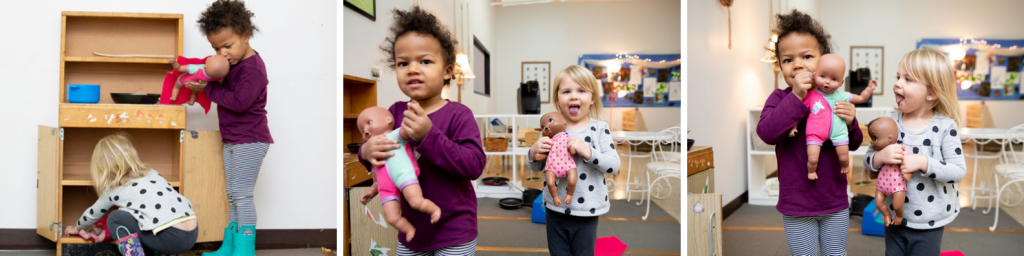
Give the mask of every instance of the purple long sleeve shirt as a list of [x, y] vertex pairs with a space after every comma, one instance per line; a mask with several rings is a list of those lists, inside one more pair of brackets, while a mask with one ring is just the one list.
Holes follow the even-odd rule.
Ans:
[[[825, 142], [821, 148], [817, 173], [818, 179], [813, 181], [808, 179], [807, 164], [808, 158], [806, 140], [806, 118], [811, 111], [792, 92], [791, 88], [774, 90], [766, 101], [757, 126], [757, 135], [768, 144], [775, 145], [780, 187], [779, 201], [776, 207], [779, 212], [791, 216], [816, 216], [835, 212], [848, 208], [847, 191], [847, 176], [841, 173], [841, 167], [835, 147], [830, 140]], [[863, 136], [855, 117], [852, 126], [848, 129], [850, 142], [849, 151], [855, 151], [860, 147]], [[789, 132], [794, 125], [798, 125], [796, 137], [788, 137]]]
[[260, 55], [256, 53], [250, 57], [242, 60], [237, 64], [231, 67], [228, 73], [223, 80], [216, 82], [210, 82], [203, 90], [211, 100], [216, 103], [222, 142], [232, 144], [241, 144], [257, 142], [274, 143], [269, 130], [266, 110], [268, 78], [265, 65]]
[[[410, 140], [408, 146], [412, 146], [420, 169], [418, 179], [424, 197], [439, 206], [442, 212], [440, 219], [437, 223], [431, 224], [429, 214], [412, 209], [405, 200], [401, 200], [402, 215], [416, 228], [416, 236], [410, 241], [406, 242], [404, 233], [399, 232], [398, 239], [406, 248], [415, 251], [428, 251], [463, 244], [471, 241], [478, 236], [477, 223], [477, 204], [475, 190], [472, 185], [472, 180], [478, 179], [482, 174], [486, 160], [477, 124], [472, 111], [463, 104], [448, 101], [443, 107], [427, 115], [433, 124], [423, 141]], [[388, 109], [395, 119], [394, 128], [400, 128], [408, 102], [397, 102]], [[359, 161], [369, 167], [369, 162], [364, 161], [360, 151]]]

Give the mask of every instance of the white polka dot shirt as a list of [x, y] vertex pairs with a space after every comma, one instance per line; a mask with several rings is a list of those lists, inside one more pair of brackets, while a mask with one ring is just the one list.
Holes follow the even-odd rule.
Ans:
[[[568, 204], [563, 203], [559, 206], [555, 206], [552, 202], [552, 197], [546, 187], [542, 189], [544, 206], [550, 210], [568, 215], [586, 217], [603, 215], [609, 211], [608, 184], [605, 174], [617, 174], [620, 164], [620, 160], [610, 133], [609, 127], [607, 123], [590, 118], [589, 124], [584, 130], [576, 131], [565, 129], [568, 135], [582, 139], [586, 144], [592, 148], [591, 159], [584, 159], [578, 155], [572, 155], [577, 167], [577, 176], [576, 189], [573, 196], [572, 203]], [[567, 178], [559, 178], [556, 182], [559, 196], [564, 200], [568, 183]], [[542, 171], [547, 161], [534, 161], [530, 156], [528, 162], [532, 171]], [[527, 154], [532, 157], [532, 152]]]
[[[927, 172], [915, 172], [907, 183], [906, 199], [904, 203], [904, 218], [907, 222], [907, 227], [914, 229], [932, 229], [941, 227], [953, 221], [959, 213], [960, 206], [958, 198], [960, 188], [957, 184], [966, 175], [966, 165], [956, 123], [955, 121], [937, 112], [930, 123], [920, 130], [914, 131], [904, 127], [901, 111], [891, 111], [884, 115], [896, 121], [900, 133], [896, 144], [903, 144], [908, 154], [916, 154], [928, 157], [928, 165]], [[880, 168], [876, 169], [870, 164], [877, 150], [869, 147], [868, 151], [865, 156], [865, 165], [871, 172], [878, 172]], [[892, 208], [892, 196], [886, 198], [885, 203], [894, 217], [895, 212]]]
[[78, 229], [85, 229], [91, 226], [99, 219], [109, 211], [112, 206], [118, 206], [120, 210], [128, 211], [139, 223], [140, 230], [148, 231], [178, 218], [194, 215], [191, 202], [179, 193], [155, 170], [150, 170], [145, 177], [134, 179], [121, 186], [106, 190], [93, 205], [88, 208], [76, 222]]

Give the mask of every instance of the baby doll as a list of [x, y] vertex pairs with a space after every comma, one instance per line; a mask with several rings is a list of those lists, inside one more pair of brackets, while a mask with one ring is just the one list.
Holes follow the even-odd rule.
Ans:
[[541, 120], [542, 132], [542, 136], [550, 138], [552, 145], [550, 151], [545, 158], [546, 160], [545, 170], [546, 180], [546, 185], [550, 192], [554, 206], [560, 206], [560, 202], [556, 185], [554, 181], [558, 178], [568, 177], [568, 182], [566, 189], [567, 194], [564, 201], [567, 205], [571, 203], [577, 180], [577, 172], [576, 165], [572, 156], [575, 152], [574, 148], [568, 147], [568, 140], [570, 136], [565, 132], [566, 122], [564, 117], [560, 114], [556, 112], [551, 112], [544, 115]]
[[[891, 164], [887, 164], [882, 166], [877, 176], [878, 179], [876, 185], [875, 205], [885, 218], [885, 226], [892, 224], [901, 225], [903, 217], [903, 206], [906, 194], [906, 182], [911, 179], [911, 173], [902, 173], [899, 165]], [[895, 121], [888, 117], [881, 117], [872, 121], [868, 125], [868, 130], [871, 141], [872, 148], [879, 151], [888, 146], [896, 143], [899, 133], [898, 127]], [[893, 219], [884, 203], [886, 196], [893, 196], [892, 204], [895, 212], [895, 217]], [[903, 154], [906, 155], [905, 149]]]
[[[808, 92], [803, 102], [811, 111], [806, 125], [808, 161], [807, 166], [809, 180], [817, 180], [816, 172], [821, 147], [826, 140], [831, 140], [836, 149], [842, 168], [841, 172], [844, 174], [849, 172], [849, 140], [848, 131], [845, 125], [845, 121], [832, 111], [838, 101], [847, 101], [857, 104], [863, 103], [870, 97], [872, 92], [877, 85], [875, 81], [871, 81], [866, 89], [859, 95], [855, 95], [848, 92], [836, 90], [844, 83], [844, 76], [846, 72], [845, 61], [836, 54], [825, 54], [820, 57], [812, 81], [817, 88]], [[796, 132], [796, 125], [790, 132], [790, 137], [795, 136]]]
[[111, 239], [111, 237], [107, 230], [107, 217], [110, 215], [103, 215], [94, 225], [94, 226], [87, 230], [79, 230], [78, 233], [70, 233], [67, 235], [77, 235], [83, 238], [83, 239], [90, 240], [97, 243], [104, 242]]
[[424, 198], [417, 178], [420, 170], [411, 147], [405, 145], [410, 137], [404, 129], [394, 129], [393, 117], [388, 110], [380, 107], [371, 107], [362, 111], [357, 119], [357, 128], [360, 132], [364, 141], [376, 135], [385, 134], [389, 140], [397, 141], [399, 148], [388, 151], [395, 154], [386, 160], [384, 166], [378, 167], [373, 167], [373, 178], [376, 191], [372, 188], [367, 193], [371, 199], [374, 193], [379, 191], [386, 221], [395, 227], [401, 232], [406, 234], [407, 242], [412, 240], [416, 230], [406, 218], [402, 218], [398, 190], [412, 208], [431, 215], [431, 223], [435, 223], [440, 219], [441, 209], [429, 199]]
[[[177, 79], [171, 94], [171, 100], [177, 99], [179, 92], [186, 82], [191, 81], [218, 81], [224, 78], [229, 73], [230, 65], [226, 58], [220, 55], [211, 55], [206, 58], [204, 64], [187, 64], [183, 65], [172, 59], [170, 63], [174, 69], [182, 73]], [[188, 101], [190, 105], [195, 103], [198, 95], [198, 91], [191, 91], [191, 95]]]

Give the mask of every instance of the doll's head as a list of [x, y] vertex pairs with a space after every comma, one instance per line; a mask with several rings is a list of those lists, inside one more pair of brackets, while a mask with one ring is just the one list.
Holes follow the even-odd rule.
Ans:
[[815, 73], [813, 81], [817, 88], [827, 93], [831, 93], [835, 91], [843, 84], [846, 71], [845, 61], [837, 55], [833, 54], [825, 54], [820, 57]]
[[227, 59], [223, 56], [219, 55], [210, 55], [205, 61], [205, 66], [204, 68], [207, 76], [214, 79], [220, 79], [225, 77], [228, 73], [230, 68], [230, 64]]
[[868, 123], [868, 130], [871, 141], [871, 146], [876, 150], [881, 150], [887, 146], [894, 144], [899, 135], [898, 127], [895, 121], [888, 117], [880, 117]]
[[370, 137], [381, 134], [385, 134], [393, 130], [393, 118], [389, 111], [380, 107], [371, 107], [362, 111], [357, 118], [357, 129], [361, 134], [364, 141], [369, 139]]
[[544, 115], [541, 119], [542, 135], [550, 138], [557, 134], [565, 131], [566, 123], [566, 119], [559, 113], [555, 112], [551, 112]]

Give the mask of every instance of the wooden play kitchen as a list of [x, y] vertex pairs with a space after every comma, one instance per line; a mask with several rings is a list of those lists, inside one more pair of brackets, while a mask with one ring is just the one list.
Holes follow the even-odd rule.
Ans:
[[[85, 244], [91, 242], [78, 237], [63, 236], [64, 225], [74, 225], [77, 218], [98, 199], [90, 175], [90, 159], [96, 143], [102, 138], [117, 131], [127, 132], [132, 138], [141, 160], [160, 173], [177, 190], [192, 201], [194, 210], [201, 222], [198, 242], [221, 241], [228, 216], [222, 153], [223, 147], [219, 131], [200, 131], [186, 130], [186, 110], [182, 105], [115, 104], [110, 93], [160, 93], [165, 74], [171, 70], [168, 59], [182, 54], [183, 30], [183, 14], [84, 12], [62, 11], [58, 127], [39, 126], [38, 139], [37, 234], [57, 243], [57, 255], [65, 254], [67, 244]], [[97, 104], [68, 103], [68, 84], [100, 84], [100, 98]]]

